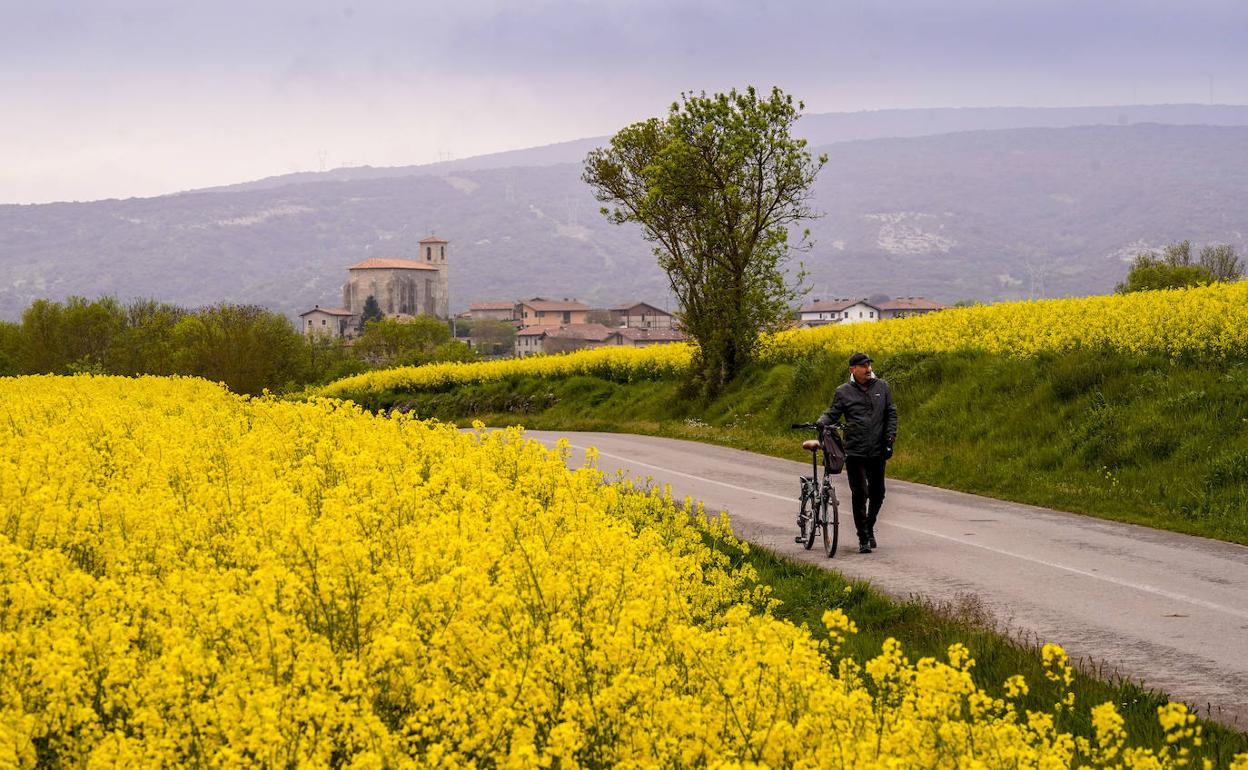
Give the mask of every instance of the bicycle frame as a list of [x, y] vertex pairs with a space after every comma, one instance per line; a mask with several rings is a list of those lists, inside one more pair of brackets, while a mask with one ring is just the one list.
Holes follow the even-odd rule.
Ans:
[[[829, 476], [825, 445], [821, 435], [818, 446], [811, 449], [812, 463], [812, 475], [799, 477], [801, 488], [798, 520], [799, 536], [794, 539], [808, 549], [812, 546], [816, 532], [822, 529], [825, 551], [830, 559], [835, 555], [839, 538], [839, 502]], [[792, 425], [793, 428], [815, 428], [821, 431], [834, 429], [810, 423]], [[822, 477], [819, 472], [820, 456], [823, 452], [824, 467]], [[808, 501], [810, 506], [810, 513], [806, 513]]]

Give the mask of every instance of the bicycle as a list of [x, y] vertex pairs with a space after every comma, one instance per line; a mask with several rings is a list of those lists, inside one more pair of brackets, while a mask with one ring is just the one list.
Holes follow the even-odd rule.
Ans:
[[[792, 429], [814, 429], [819, 433], [820, 439], [809, 439], [803, 442], [802, 447], [812, 453], [812, 475], [799, 477], [801, 486], [797, 522], [799, 533], [795, 538], [795, 542], [803, 545], [808, 551], [812, 548], [817, 534], [822, 533], [824, 548], [828, 558], [834, 558], [837, 549], [839, 533], [839, 503], [835, 489], [829, 476], [839, 472], [839, 467], [834, 471], [824, 443], [824, 431], [832, 432], [836, 428], [815, 423], [792, 424]], [[819, 454], [824, 453], [823, 474], [821, 479], [819, 473]], [[840, 442], [834, 432], [826, 440]]]

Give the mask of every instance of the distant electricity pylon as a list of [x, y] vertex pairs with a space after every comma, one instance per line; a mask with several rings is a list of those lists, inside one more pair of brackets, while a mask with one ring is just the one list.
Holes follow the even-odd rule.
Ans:
[[1047, 261], [1042, 261], [1038, 263], [1033, 263], [1030, 258], [1025, 258], [1024, 261], [1025, 268], [1029, 276], [1029, 298], [1033, 300], [1043, 298], [1047, 296], [1046, 278], [1049, 271], [1049, 265]]
[[325, 170], [326, 163], [327, 157], [327, 151], [323, 149], [318, 151], [319, 166], [319, 170], [324, 173]]

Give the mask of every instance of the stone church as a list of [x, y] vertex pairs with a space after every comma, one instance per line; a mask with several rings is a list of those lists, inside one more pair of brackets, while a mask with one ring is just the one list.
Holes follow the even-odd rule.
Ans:
[[449, 292], [447, 250], [448, 240], [434, 236], [420, 240], [418, 259], [371, 257], [349, 267], [347, 281], [343, 288], [343, 306], [338, 308], [317, 307], [300, 315], [302, 330], [307, 334], [330, 334], [334, 336], [353, 336], [359, 325], [367, 297], [374, 297], [384, 315], [401, 319], [420, 315], [444, 319], [449, 318]]

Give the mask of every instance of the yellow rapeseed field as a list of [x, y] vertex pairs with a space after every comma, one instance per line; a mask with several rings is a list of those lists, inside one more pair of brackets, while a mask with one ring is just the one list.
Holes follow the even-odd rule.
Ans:
[[[1017, 302], [952, 309], [933, 314], [878, 323], [838, 324], [811, 329], [792, 330], [762, 337], [761, 358], [775, 364], [821, 350], [843, 351], [866, 350], [877, 356], [913, 351], [940, 352], [975, 350], [1009, 356], [1028, 356], [1086, 348], [1168, 356], [1195, 355], [1218, 359], [1248, 355], [1248, 282], [1182, 289], [1082, 298]], [[466, 364], [461, 363], [399, 368], [362, 374], [331, 383], [317, 393], [326, 397], [355, 398], [390, 391], [426, 391], [522, 376], [555, 377], [589, 374], [623, 382], [681, 375], [689, 369], [695, 349], [687, 343], [640, 348], [600, 348], [562, 355]]]
[[469, 363], [450, 362], [410, 367], [399, 367], [356, 375], [333, 382], [318, 391], [317, 395], [328, 397], [349, 397], [354, 394], [371, 394], [394, 390], [437, 390], [456, 385], [481, 383], [520, 376], [551, 377], [566, 377], [578, 375], [593, 375], [620, 382], [655, 379], [683, 374], [690, 366], [694, 348], [685, 342], [641, 348], [623, 347], [603, 347], [562, 355], [528, 357]]
[[836, 325], [780, 333], [764, 342], [765, 358], [789, 359], [815, 349], [872, 350], [880, 355], [908, 351], [945, 352], [971, 349], [1008, 356], [1031, 356], [1083, 348], [1172, 356], [1195, 355], [1218, 359], [1248, 354], [1248, 281], [1191, 288], [1072, 299], [1052, 299], [958, 308], [889, 322]]
[[[1183, 705], [1161, 708], [1158, 719], [1171, 741], [1155, 752], [1129, 748], [1114, 706], [1057, 702], [1050, 713], [1026, 713], [975, 688], [966, 649], [956, 644], [943, 660], [909, 660], [891, 639], [878, 656], [861, 667], [770, 614], [766, 594], [705, 541], [731, 538], [722, 524], [697, 524], [667, 497], [606, 481], [596, 469], [566, 470], [566, 450], [548, 451], [517, 432], [462, 432], [434, 423], [369, 415], [348, 402], [249, 400], [197, 379], [32, 377], [0, 380], [0, 767], [162, 767], [543, 768], [612, 767], [1065, 768], [1080, 757], [1091, 767], [1181, 767], [1200, 734]], [[1083, 742], [1055, 728], [1055, 712], [1090, 707], [1097, 738]], [[1045, 648], [1048, 677], [1069, 685], [1069, 664], [1059, 647]], [[838, 609], [824, 617], [835, 645], [855, 628]], [[1014, 697], [1029, 685], [1013, 676], [1004, 689]]]

